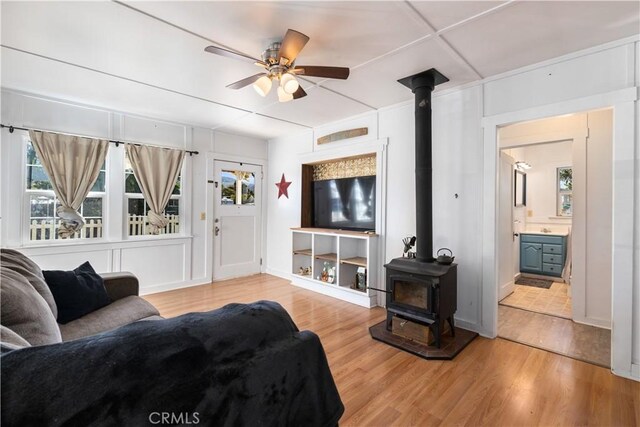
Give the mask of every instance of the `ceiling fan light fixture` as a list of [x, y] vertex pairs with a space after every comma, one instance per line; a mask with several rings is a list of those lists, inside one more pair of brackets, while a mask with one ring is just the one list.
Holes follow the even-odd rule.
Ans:
[[284, 91], [284, 92], [288, 94], [292, 94], [296, 92], [299, 88], [299, 84], [297, 80], [294, 75], [289, 73], [286, 73], [281, 76], [280, 81], [280, 86]]
[[293, 94], [286, 93], [286, 92], [281, 86], [277, 88], [278, 98], [279, 102], [288, 102], [292, 100], [293, 100]]
[[272, 82], [270, 78], [269, 77], [265, 75], [265, 76], [261, 77], [253, 84], [253, 88], [255, 89], [258, 94], [264, 97], [270, 92], [272, 86]]

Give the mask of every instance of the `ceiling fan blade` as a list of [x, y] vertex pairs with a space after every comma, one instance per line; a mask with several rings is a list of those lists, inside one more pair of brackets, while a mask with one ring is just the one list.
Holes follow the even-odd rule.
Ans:
[[214, 46], [209, 46], [204, 49], [207, 52], [215, 54], [222, 56], [228, 57], [246, 62], [254, 63], [263, 66], [267, 66], [264, 62], [258, 59], [239, 53], [229, 50]]
[[263, 76], [267, 76], [266, 75], [265, 73], [258, 73], [258, 74], [251, 76], [241, 80], [237, 81], [226, 86], [227, 88], [236, 89], [240, 89], [253, 83]]
[[307, 94], [302, 87], [303, 86], [299, 86], [299, 88], [293, 94], [293, 99], [298, 99], [307, 96]]
[[349, 68], [343, 67], [319, 66], [308, 66], [300, 65], [302, 66], [297, 66], [292, 70], [295, 74], [314, 77], [320, 77], [336, 79], [347, 79], [350, 72]]
[[309, 40], [309, 37], [304, 34], [294, 30], [288, 29], [286, 34], [283, 40], [277, 58], [279, 62], [282, 57], [287, 59], [289, 64], [293, 63], [293, 62]]

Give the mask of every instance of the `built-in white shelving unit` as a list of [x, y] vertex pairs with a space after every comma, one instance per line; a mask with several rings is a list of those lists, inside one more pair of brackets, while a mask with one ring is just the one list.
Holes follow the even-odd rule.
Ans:
[[[380, 288], [378, 281], [377, 254], [377, 235], [369, 233], [315, 228], [294, 228], [292, 232], [292, 284], [310, 290], [365, 307], [372, 307], [376, 305], [376, 294], [368, 287]], [[331, 267], [335, 267], [335, 275], [333, 283], [320, 280], [325, 261]], [[366, 270], [366, 287], [362, 289], [356, 289], [356, 274], [359, 267]], [[311, 268], [310, 274], [300, 274], [300, 270]]]

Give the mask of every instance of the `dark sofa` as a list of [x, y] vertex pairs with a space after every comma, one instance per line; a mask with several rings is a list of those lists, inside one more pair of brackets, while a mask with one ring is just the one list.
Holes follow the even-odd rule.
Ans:
[[4, 340], [14, 332], [4, 326], [0, 359], [1, 393], [1, 425], [6, 426], [117, 426], [170, 425], [243, 426], [332, 426], [337, 424], [344, 410], [319, 338], [310, 331], [299, 331], [287, 312], [276, 302], [260, 301], [252, 304], [231, 304], [208, 313], [190, 313], [176, 318], [135, 322], [109, 331], [64, 342], [20, 347], [14, 344], [4, 345]]

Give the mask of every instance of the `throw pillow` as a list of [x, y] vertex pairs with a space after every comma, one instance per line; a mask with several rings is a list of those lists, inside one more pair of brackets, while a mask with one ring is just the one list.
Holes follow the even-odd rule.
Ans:
[[43, 271], [44, 278], [52, 293], [58, 309], [58, 323], [65, 324], [81, 317], [89, 313], [108, 305], [111, 301], [107, 294], [102, 277], [95, 272], [89, 262], [85, 262], [73, 271]]
[[61, 334], [55, 318], [48, 304], [24, 276], [2, 265], [0, 269], [0, 323], [22, 337], [31, 345], [41, 345], [57, 343], [61, 342]]
[[41, 270], [38, 265], [26, 256], [15, 250], [2, 248], [0, 251], [0, 263], [2, 267], [10, 269], [16, 272], [25, 278], [43, 298], [49, 306], [53, 314], [54, 318], [57, 317], [57, 310], [52, 293], [46, 284]]

